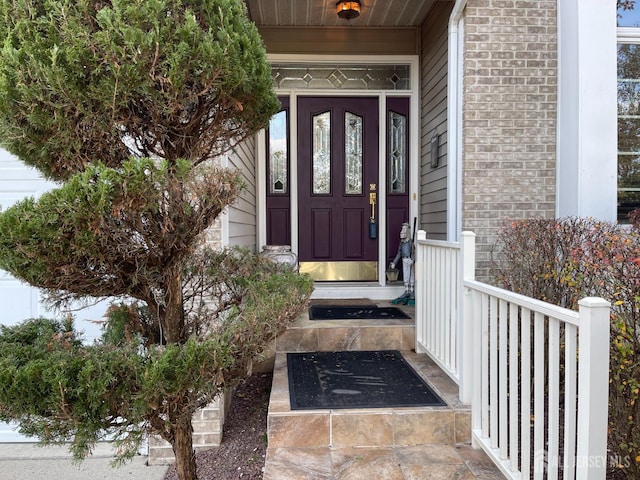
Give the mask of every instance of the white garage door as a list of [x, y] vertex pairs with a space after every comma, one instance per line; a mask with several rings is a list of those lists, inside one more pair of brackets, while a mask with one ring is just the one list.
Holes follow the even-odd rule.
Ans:
[[[16, 158], [4, 150], [0, 149], [0, 209], [5, 209], [21, 199], [31, 196], [37, 197], [42, 193], [53, 188], [54, 184], [43, 179], [36, 170], [26, 166]], [[39, 290], [19, 281], [4, 271], [0, 270], [0, 323], [7, 325], [12, 325], [26, 319], [41, 316], [54, 315], [46, 310], [42, 304]], [[101, 320], [106, 309], [105, 302], [92, 307], [73, 312], [76, 319], [76, 327], [83, 332], [85, 340], [90, 342], [100, 335], [100, 326], [95, 322]], [[34, 441], [15, 433], [14, 426], [0, 422], [0, 443], [24, 441]]]

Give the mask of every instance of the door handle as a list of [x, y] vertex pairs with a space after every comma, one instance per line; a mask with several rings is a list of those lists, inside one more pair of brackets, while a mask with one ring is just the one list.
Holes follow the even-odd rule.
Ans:
[[371, 213], [369, 225], [369, 238], [373, 239], [377, 239], [377, 225], [375, 221], [375, 206], [377, 198], [377, 194], [372, 192], [370, 194]]
[[375, 193], [370, 193], [370, 204], [372, 208], [372, 212], [371, 217], [373, 220], [375, 217], [375, 206], [377, 198], [377, 194]]

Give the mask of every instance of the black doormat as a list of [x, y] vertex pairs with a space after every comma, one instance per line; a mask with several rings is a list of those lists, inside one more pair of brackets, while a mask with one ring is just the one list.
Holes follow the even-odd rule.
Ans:
[[352, 351], [288, 353], [287, 358], [291, 410], [401, 407], [424, 406], [445, 406], [444, 402], [421, 378], [402, 356], [399, 351]]
[[309, 320], [327, 320], [350, 319], [408, 319], [410, 317], [397, 307], [378, 307], [373, 305], [345, 306], [321, 306], [311, 306], [309, 309]]

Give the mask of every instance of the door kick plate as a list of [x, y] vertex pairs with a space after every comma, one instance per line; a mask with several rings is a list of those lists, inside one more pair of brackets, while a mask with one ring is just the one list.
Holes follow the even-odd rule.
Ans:
[[378, 261], [341, 261], [339, 262], [335, 261], [333, 262], [299, 262], [299, 272], [308, 274], [316, 281], [378, 281]]

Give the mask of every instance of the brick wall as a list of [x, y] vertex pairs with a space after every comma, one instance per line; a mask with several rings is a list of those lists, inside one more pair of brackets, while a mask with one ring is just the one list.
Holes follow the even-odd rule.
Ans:
[[[193, 447], [196, 452], [206, 450], [220, 445], [222, 437], [224, 419], [230, 403], [231, 395], [228, 394], [223, 397], [217, 397], [216, 400], [203, 409], [195, 413], [192, 420], [193, 426]], [[173, 463], [175, 458], [170, 444], [157, 436], [153, 436], [149, 438], [149, 448], [148, 463], [151, 465], [161, 465]]]
[[478, 279], [489, 280], [490, 252], [497, 231], [505, 218], [555, 217], [556, 166], [557, 62], [556, 5], [554, 1], [494, 0], [468, 0], [465, 16], [463, 107], [463, 198], [462, 229], [476, 232], [478, 253]]

